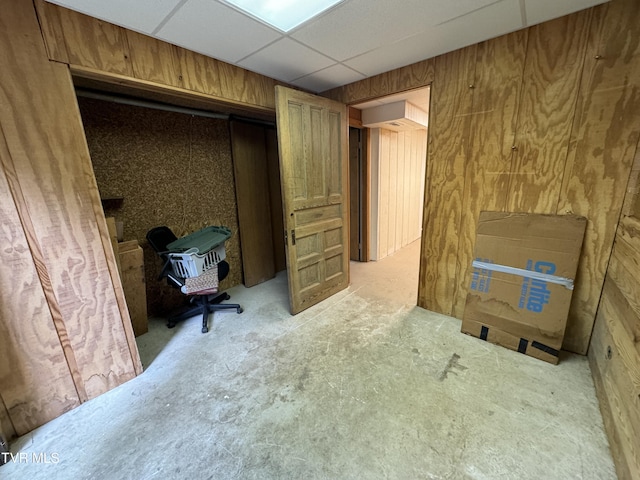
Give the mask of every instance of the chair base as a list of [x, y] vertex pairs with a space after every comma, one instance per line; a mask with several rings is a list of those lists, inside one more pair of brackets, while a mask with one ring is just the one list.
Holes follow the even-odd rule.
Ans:
[[173, 328], [180, 321], [190, 318], [198, 314], [202, 314], [202, 333], [208, 333], [208, 320], [209, 314], [215, 311], [220, 310], [235, 309], [239, 315], [243, 310], [239, 304], [222, 304], [221, 302], [230, 298], [227, 293], [223, 292], [216, 295], [213, 299], [209, 299], [209, 295], [197, 295], [193, 297], [194, 306], [176, 316], [170, 317], [167, 322], [167, 328]]

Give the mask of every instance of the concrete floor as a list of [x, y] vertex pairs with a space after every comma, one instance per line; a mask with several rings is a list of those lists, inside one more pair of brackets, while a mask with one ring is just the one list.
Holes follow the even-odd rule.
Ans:
[[229, 291], [245, 308], [243, 315], [227, 312], [214, 314], [208, 334], [200, 334], [200, 319], [194, 318], [169, 331], [161, 320], [151, 320], [149, 333], [137, 338], [145, 370], [141, 376], [25, 435], [12, 444], [12, 453], [48, 455], [50, 463], [22, 462], [0, 466], [0, 478], [24, 479], [387, 479], [615, 479], [615, 474], [586, 357], [563, 353], [560, 365], [554, 366], [459, 333], [460, 321], [415, 307], [419, 241], [400, 252], [376, 263], [352, 264], [352, 285], [346, 290], [296, 316], [289, 315], [286, 276], [281, 272], [275, 279], [252, 288], [237, 287]]

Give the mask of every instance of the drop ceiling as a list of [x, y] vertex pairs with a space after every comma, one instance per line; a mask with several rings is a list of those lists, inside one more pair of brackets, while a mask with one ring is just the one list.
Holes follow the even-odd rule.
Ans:
[[206, 55], [314, 92], [320, 92], [476, 43], [605, 2], [599, 0], [344, 0], [318, 16], [286, 33], [269, 26], [219, 0], [46, 0], [48, 1]]

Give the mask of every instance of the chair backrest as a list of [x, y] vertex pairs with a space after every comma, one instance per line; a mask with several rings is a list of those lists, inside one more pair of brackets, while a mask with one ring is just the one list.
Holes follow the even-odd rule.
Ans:
[[158, 226], [148, 231], [146, 237], [149, 244], [157, 254], [162, 255], [168, 251], [167, 245], [178, 239], [168, 226]]

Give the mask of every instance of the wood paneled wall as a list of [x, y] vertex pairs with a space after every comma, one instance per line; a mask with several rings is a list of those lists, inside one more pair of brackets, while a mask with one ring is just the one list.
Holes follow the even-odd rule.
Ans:
[[8, 437], [24, 433], [140, 373], [141, 366], [82, 127], [72, 79], [108, 85], [117, 91], [127, 89], [155, 98], [196, 106], [273, 118], [275, 101], [274, 86], [279, 82], [39, 0], [14, 2], [1, 0], [4, 11], [0, 23], [0, 65], [3, 70], [0, 121], [0, 193], [2, 197], [2, 238], [12, 247], [1, 250], [1, 348], [9, 360], [0, 369], [0, 433]]
[[273, 116], [275, 105], [274, 86], [281, 83], [275, 80], [173, 45], [41, 0], [34, 0], [50, 60], [70, 64], [73, 75], [90, 78], [95, 78], [117, 84], [184, 98], [197, 98], [201, 105], [210, 104], [212, 108], [221, 107], [227, 112], [233, 107]]
[[132, 378], [141, 371], [141, 365], [90, 161], [68, 68], [48, 60], [32, 2], [1, 0], [0, 33], [0, 105], [0, 243], [0, 347], [3, 357], [0, 367], [1, 426], [3, 435], [23, 434], [76, 406]]
[[586, 354], [623, 201], [624, 193], [640, 131], [640, 4], [633, 0], [613, 0], [608, 3], [365, 80], [326, 92], [327, 96], [351, 104], [387, 94], [431, 84], [432, 97], [423, 242], [418, 304], [423, 307], [462, 318], [478, 215], [481, 210], [530, 212], [583, 215], [589, 220], [563, 348]]
[[250, 287], [266, 281], [274, 277], [276, 273], [272, 226], [271, 197], [268, 179], [270, 175], [266, 144], [266, 130], [264, 126], [238, 121], [231, 121], [231, 143], [233, 153], [238, 216], [243, 255], [243, 276], [245, 286]]
[[370, 135], [371, 163], [372, 175], [377, 181], [371, 188], [371, 207], [377, 214], [372, 220], [372, 233], [375, 237], [370, 244], [375, 246], [371, 260], [379, 260], [391, 254], [419, 238], [422, 232], [422, 207], [426, 162], [427, 130], [394, 131], [376, 128], [371, 130]]
[[634, 202], [638, 192], [637, 187], [640, 180], [640, 152], [639, 148], [627, 190], [624, 214], [617, 230], [613, 251], [608, 269], [588, 355], [594, 378], [602, 412], [619, 478], [623, 480], [640, 478], [640, 270], [640, 205]]

